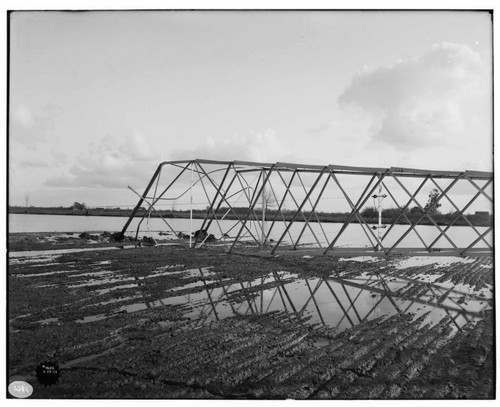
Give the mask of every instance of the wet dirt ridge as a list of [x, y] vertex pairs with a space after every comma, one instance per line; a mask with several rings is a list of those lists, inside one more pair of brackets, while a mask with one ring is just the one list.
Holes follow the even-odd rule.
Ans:
[[[235, 398], [294, 399], [491, 398], [494, 394], [493, 261], [487, 257], [441, 265], [433, 263], [400, 268], [396, 261], [361, 262], [329, 257], [295, 258], [284, 256], [269, 258], [226, 254], [218, 248], [191, 250], [178, 246], [164, 246], [100, 252], [87, 252], [10, 258], [8, 271], [9, 337], [9, 380], [26, 380], [34, 387], [33, 398]], [[61, 369], [61, 377], [55, 385], [46, 387], [38, 383], [34, 373], [37, 365], [46, 360], [56, 361]]]

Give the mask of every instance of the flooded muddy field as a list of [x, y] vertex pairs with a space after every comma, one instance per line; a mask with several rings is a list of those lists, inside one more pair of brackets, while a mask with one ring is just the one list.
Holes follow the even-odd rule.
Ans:
[[[279, 256], [267, 257], [245, 254], [227, 254], [217, 246], [191, 250], [181, 244], [115, 250], [67, 251], [12, 254], [9, 258], [8, 279], [8, 309], [9, 315], [8, 370], [9, 382], [21, 379], [34, 387], [32, 398], [183, 398], [342, 399], [447, 399], [462, 398], [485, 399], [494, 398], [494, 330], [493, 261], [491, 257], [471, 258], [445, 257], [407, 258]], [[38, 235], [11, 235], [9, 250], [80, 248], [111, 246], [103, 242], [82, 242], [69, 236]], [[61, 375], [55, 384], [46, 387], [37, 380], [36, 369], [43, 362], [56, 363]]]

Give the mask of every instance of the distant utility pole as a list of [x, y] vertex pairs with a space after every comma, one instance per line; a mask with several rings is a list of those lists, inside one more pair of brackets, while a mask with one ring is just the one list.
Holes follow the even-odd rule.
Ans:
[[25, 206], [27, 207], [29, 206], [29, 202], [30, 196], [28, 192], [26, 192], [25, 195]]
[[266, 188], [264, 184], [262, 191], [262, 200], [261, 204], [262, 208], [261, 207], [262, 213], [262, 224], [261, 229], [262, 233], [261, 238], [261, 245], [265, 245], [266, 243], [266, 236], [265, 232], [266, 226], [266, 209], [267, 205], [266, 198]]
[[377, 251], [380, 251], [382, 247], [382, 233], [381, 229], [387, 227], [384, 225], [382, 225], [382, 200], [387, 197], [387, 194], [382, 194], [382, 185], [380, 182], [378, 190], [378, 195], [376, 194], [371, 197], [378, 200], [378, 225], [371, 228], [376, 229], [377, 229], [378, 233], [377, 232], [378, 238]]

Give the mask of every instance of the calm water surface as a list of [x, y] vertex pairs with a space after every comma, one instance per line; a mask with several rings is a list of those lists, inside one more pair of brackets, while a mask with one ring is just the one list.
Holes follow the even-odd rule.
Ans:
[[[121, 231], [128, 219], [124, 217], [46, 215], [9, 214], [9, 232], [13, 233], [26, 232], [100, 232], [105, 231], [112, 232]], [[190, 219], [167, 219], [168, 225], [161, 219], [153, 218], [142, 222], [139, 232], [140, 236], [160, 237], [158, 232], [170, 232], [173, 237], [173, 231], [189, 234], [190, 230]], [[311, 223], [303, 232], [300, 243], [313, 244], [317, 243], [315, 235], [322, 245], [327, 245], [343, 225], [339, 223], [324, 223], [320, 225]], [[336, 243], [336, 247], [372, 246], [360, 225], [351, 223]], [[462, 226], [453, 226], [446, 232], [458, 247], [466, 247], [478, 238], [478, 234], [468, 227]], [[240, 227], [237, 221], [224, 220], [217, 222], [213, 222], [209, 230], [217, 239], [225, 233], [234, 239]], [[416, 230], [423, 240], [429, 243], [440, 234], [434, 226], [418, 226]], [[396, 242], [399, 238], [409, 227], [404, 225], [396, 225], [384, 241], [384, 246], [388, 246]], [[421, 247], [422, 243], [416, 232], [410, 232], [400, 244], [400, 247]], [[305, 224], [297, 221], [292, 226], [284, 241], [290, 243], [300, 235]], [[252, 241], [251, 233], [256, 237], [260, 236], [260, 222], [248, 222], [248, 229], [244, 238]], [[270, 239], [279, 240], [286, 227], [282, 224], [276, 224], [270, 234]], [[452, 246], [445, 237], [441, 237], [435, 248], [451, 248]], [[127, 231], [129, 235], [135, 235], [139, 221], [136, 217], [132, 222]], [[203, 219], [192, 219], [192, 232], [202, 227]], [[485, 235], [487, 243], [492, 244], [492, 234]], [[480, 234], [486, 231], [487, 227], [476, 227]], [[479, 242], [475, 247], [482, 248], [487, 247], [484, 242]]]

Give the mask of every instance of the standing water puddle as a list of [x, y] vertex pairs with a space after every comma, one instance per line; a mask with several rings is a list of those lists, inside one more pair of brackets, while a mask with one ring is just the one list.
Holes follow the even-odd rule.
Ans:
[[[492, 297], [490, 292], [473, 293], [466, 287], [456, 287], [449, 283], [434, 283], [435, 276], [425, 279], [394, 277], [381, 274], [366, 273], [356, 278], [346, 279], [331, 276], [326, 278], [302, 278], [295, 274], [284, 272], [274, 272], [249, 281], [241, 282], [225, 278], [221, 278], [206, 268], [171, 272], [171, 275], [178, 274], [187, 280], [185, 284], [166, 291], [164, 296], [152, 297], [146, 293], [148, 300], [123, 305], [116, 308], [110, 316], [120, 313], [132, 313], [163, 306], [177, 305], [185, 309], [184, 317], [199, 325], [237, 315], [261, 314], [273, 311], [282, 311], [308, 318], [308, 323], [328, 326], [342, 331], [365, 321], [384, 316], [388, 317], [396, 314], [411, 313], [417, 318], [426, 315], [424, 322], [434, 324], [449, 316], [451, 325], [455, 332], [467, 323], [482, 319], [484, 311], [491, 308], [488, 300]], [[90, 322], [104, 318], [100, 314], [97, 318], [90, 316], [78, 322]], [[115, 302], [132, 300], [138, 296], [132, 296]]]

